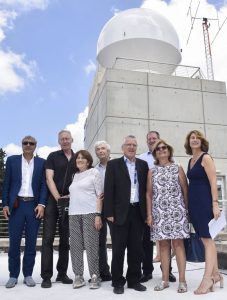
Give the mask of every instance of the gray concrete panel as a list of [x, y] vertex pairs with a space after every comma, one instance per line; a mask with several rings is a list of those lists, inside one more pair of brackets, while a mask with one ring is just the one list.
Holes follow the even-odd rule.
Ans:
[[148, 117], [147, 94], [147, 87], [142, 85], [129, 84], [112, 82], [108, 82], [107, 87], [107, 115], [110, 116], [134, 118], [138, 118], [147, 119]]
[[207, 92], [215, 93], [219, 93], [226, 94], [226, 86], [225, 82], [218, 81], [206, 80], [201, 80], [202, 87], [202, 91]]
[[146, 146], [146, 134], [148, 130], [148, 121], [146, 120], [130, 119], [124, 118], [126, 119], [122, 119], [111, 117], [107, 117], [104, 122], [103, 126], [106, 126], [106, 133], [107, 131], [106, 139], [109, 143], [111, 146], [111, 152], [116, 153], [121, 153], [121, 148], [123, 141], [124, 137], [128, 135], [132, 135], [136, 136], [138, 144], [138, 148], [136, 152], [141, 153], [143, 148], [144, 150]]
[[112, 82], [117, 82], [126, 83], [143, 85], [147, 85], [147, 73], [143, 72], [139, 72], [124, 70], [111, 69], [107, 69], [106, 76], [106, 80]]
[[211, 93], [203, 93], [204, 105], [205, 121], [206, 123], [217, 124], [227, 125], [227, 96], [223, 94]]
[[186, 122], [193, 122], [200, 123], [204, 122], [203, 117], [202, 100], [201, 93], [198, 91], [175, 89], [170, 88], [154, 87], [149, 87], [149, 113], [150, 119], [163, 120], [177, 121]]
[[186, 156], [184, 145], [186, 136], [190, 131], [196, 129], [201, 131], [204, 132], [204, 128], [202, 124], [194, 123], [178, 122], [158, 121], [150, 120], [149, 124], [150, 130], [155, 130], [159, 131], [161, 138], [162, 138], [174, 148], [174, 157], [181, 156], [183, 157]]
[[227, 138], [227, 126], [217, 125], [212, 125], [208, 124], [210, 125], [206, 125], [206, 136], [209, 142], [210, 146], [209, 153], [216, 158], [221, 158], [223, 159], [227, 157], [227, 148], [226, 144]]
[[148, 76], [148, 84], [149, 86], [166, 87], [177, 89], [182, 89], [200, 91], [201, 89], [201, 80], [197, 79], [188, 78], [184, 77], [170, 76], [162, 74], [154, 74], [150, 73]]

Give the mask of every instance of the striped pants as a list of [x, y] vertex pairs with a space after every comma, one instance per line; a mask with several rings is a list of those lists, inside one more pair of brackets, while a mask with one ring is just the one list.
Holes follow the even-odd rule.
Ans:
[[86, 251], [89, 271], [91, 278], [94, 273], [99, 277], [99, 235], [99, 231], [95, 229], [95, 213], [91, 213], [84, 215], [69, 215], [70, 242], [70, 249], [72, 265], [72, 268], [75, 275], [83, 275], [84, 269], [84, 264], [83, 253], [85, 249]]

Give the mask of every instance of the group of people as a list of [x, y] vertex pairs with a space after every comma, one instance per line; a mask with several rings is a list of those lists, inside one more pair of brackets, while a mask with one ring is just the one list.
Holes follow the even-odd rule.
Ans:
[[[187, 174], [189, 185], [183, 168], [173, 160], [173, 147], [162, 139], [157, 131], [150, 131], [147, 135], [148, 151], [137, 157], [137, 139], [132, 135], [125, 137], [122, 146], [123, 157], [110, 160], [110, 145], [104, 141], [100, 141], [95, 144], [95, 152], [100, 162], [93, 168], [93, 158], [87, 150], [72, 151], [72, 137], [69, 131], [63, 130], [57, 135], [61, 150], [50, 153], [46, 161], [34, 155], [37, 142], [35, 138], [27, 136], [22, 139], [23, 154], [7, 158], [2, 200], [4, 217], [9, 219], [9, 279], [5, 287], [10, 288], [15, 287], [20, 271], [20, 243], [24, 231], [26, 241], [22, 268], [25, 284], [30, 287], [37, 285], [32, 277], [36, 251], [36, 242], [40, 220], [44, 217], [41, 256], [42, 288], [50, 288], [52, 284], [51, 279], [53, 275], [53, 245], [57, 223], [59, 231], [59, 255], [57, 265], [58, 274], [56, 280], [65, 284], [72, 284], [75, 289], [85, 286], [84, 271], [84, 249], [86, 252], [90, 276], [89, 287], [94, 290], [100, 287], [102, 281], [112, 281], [113, 291], [116, 295], [124, 293], [124, 286], [127, 281], [127, 287], [141, 292], [147, 289], [142, 283], [152, 279], [153, 265], [153, 242], [159, 243], [162, 279], [153, 289], [157, 292], [169, 287], [169, 282], [175, 282], [176, 278], [171, 271], [171, 246], [176, 255], [176, 259], [179, 275], [178, 293], [188, 292], [185, 275], [186, 263], [184, 239], [189, 238], [189, 219], [203, 243], [205, 250], [205, 270], [201, 283], [194, 293], [203, 294], [212, 291], [215, 283], [220, 281], [220, 287], [223, 287], [223, 278], [218, 270], [216, 246], [209, 233], [208, 224], [211, 219], [220, 217], [215, 167], [212, 157], [208, 154], [209, 144], [201, 132], [194, 130], [187, 135], [185, 145], [186, 153], [192, 156], [188, 164]], [[112, 253], [111, 272], [108, 263], [106, 243], [107, 234], [108, 225], [112, 242]], [[72, 268], [75, 275], [74, 281], [67, 274], [70, 249]], [[127, 271], [124, 277], [124, 256], [127, 248]]]

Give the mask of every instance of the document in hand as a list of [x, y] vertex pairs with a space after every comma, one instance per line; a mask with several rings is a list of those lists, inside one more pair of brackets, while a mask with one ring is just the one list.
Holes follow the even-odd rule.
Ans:
[[219, 218], [217, 220], [213, 219], [208, 223], [209, 229], [210, 234], [212, 239], [214, 239], [219, 232], [224, 228], [227, 223], [226, 222], [225, 213], [224, 215], [224, 211], [223, 209]]

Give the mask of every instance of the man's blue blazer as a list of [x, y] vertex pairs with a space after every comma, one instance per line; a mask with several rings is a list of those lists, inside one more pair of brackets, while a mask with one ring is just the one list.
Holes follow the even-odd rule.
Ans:
[[[6, 164], [6, 170], [3, 184], [2, 201], [2, 206], [9, 206], [10, 212], [12, 209], [15, 201], [17, 197], [21, 187], [22, 183], [22, 155], [14, 155], [7, 158]], [[45, 161], [44, 159], [38, 157], [34, 157], [34, 167], [32, 181], [32, 188], [36, 204], [41, 204], [46, 205], [47, 198], [48, 194], [48, 190], [46, 182], [45, 173], [45, 169], [44, 165]]]

